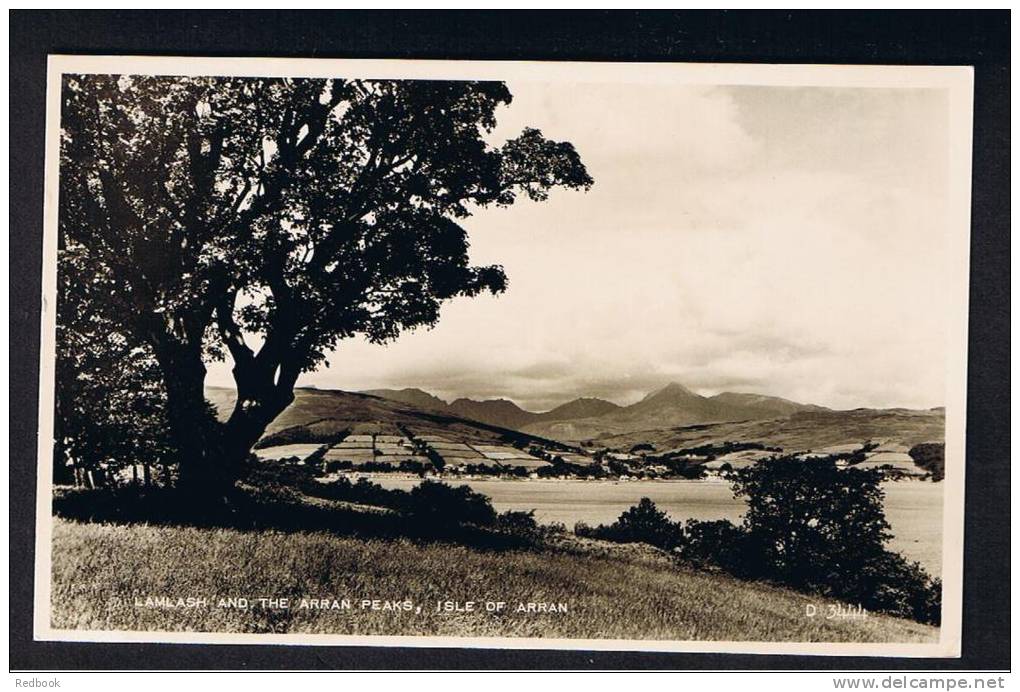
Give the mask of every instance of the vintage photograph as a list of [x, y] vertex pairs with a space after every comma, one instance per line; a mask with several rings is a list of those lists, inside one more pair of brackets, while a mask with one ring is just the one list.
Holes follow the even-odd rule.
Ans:
[[972, 86], [968, 68], [153, 58], [54, 56], [49, 65], [40, 457], [35, 638], [63, 640], [468, 646], [933, 656], [959, 656]]

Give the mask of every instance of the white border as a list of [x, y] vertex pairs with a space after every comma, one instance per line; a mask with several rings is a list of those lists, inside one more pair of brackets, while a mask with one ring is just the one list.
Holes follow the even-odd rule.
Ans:
[[[973, 69], [968, 67], [774, 65], [478, 61], [347, 60], [256, 58], [198, 58], [103, 56], [50, 56], [48, 66], [42, 306], [36, 536], [34, 639], [47, 641], [148, 642], [211, 644], [262, 644], [650, 651], [905, 657], [959, 657], [961, 651], [964, 481], [966, 394]], [[456, 79], [708, 85], [736, 85], [946, 89], [949, 97], [951, 235], [948, 239], [948, 256], [956, 261], [942, 280], [950, 285], [953, 302], [946, 307], [952, 338], [947, 365], [946, 431], [946, 465], [943, 520], [943, 616], [939, 642], [926, 644], [686, 641], [591, 639], [462, 638], [426, 636], [382, 636], [57, 630], [50, 626], [54, 375], [54, 360], [59, 147], [60, 83], [64, 73], [325, 77], [347, 76], [382, 79]]]

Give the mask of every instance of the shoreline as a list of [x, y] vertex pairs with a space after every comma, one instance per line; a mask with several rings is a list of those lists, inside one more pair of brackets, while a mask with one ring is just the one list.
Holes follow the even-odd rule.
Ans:
[[[432, 480], [442, 482], [495, 482], [548, 484], [555, 483], [577, 483], [610, 484], [616, 485], [641, 483], [670, 484], [712, 484], [729, 483], [726, 479], [719, 476], [714, 476], [697, 479], [675, 478], [631, 478], [627, 480], [616, 478], [535, 478], [504, 476], [476, 476], [430, 475], [423, 477], [416, 474], [399, 472], [354, 472], [333, 473], [333, 477], [364, 478], [371, 480], [381, 479], [406, 480]], [[899, 479], [882, 479], [881, 484], [928, 484], [937, 485], [942, 483], [918, 478], [901, 478]]]

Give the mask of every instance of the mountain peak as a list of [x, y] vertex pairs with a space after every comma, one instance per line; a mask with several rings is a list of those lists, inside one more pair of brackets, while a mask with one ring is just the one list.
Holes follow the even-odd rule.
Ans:
[[675, 382], [671, 382], [663, 387], [648, 394], [644, 399], [645, 400], [671, 398], [702, 398], [691, 390], [680, 383]]
[[614, 403], [593, 397], [580, 397], [556, 407], [540, 415], [543, 420], [556, 420], [595, 417], [619, 410], [621, 407]]

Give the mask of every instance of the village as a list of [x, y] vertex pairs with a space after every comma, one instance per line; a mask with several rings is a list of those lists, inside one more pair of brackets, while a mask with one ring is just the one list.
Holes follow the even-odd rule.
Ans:
[[871, 441], [854, 444], [835, 445], [815, 450], [791, 452], [754, 442], [726, 442], [695, 447], [658, 450], [650, 443], [639, 443], [624, 451], [595, 446], [567, 446], [557, 443], [544, 444], [524, 439], [503, 440], [479, 439], [414, 431], [411, 427], [368, 424], [355, 427], [334, 443], [293, 443], [254, 450], [259, 460], [315, 465], [322, 476], [392, 474], [467, 479], [495, 478], [596, 480], [609, 478], [621, 481], [654, 479], [723, 480], [729, 473], [753, 465], [765, 458], [785, 456], [800, 461], [831, 458], [839, 467], [878, 469], [890, 480], [921, 480], [932, 475], [914, 462], [906, 445]]

